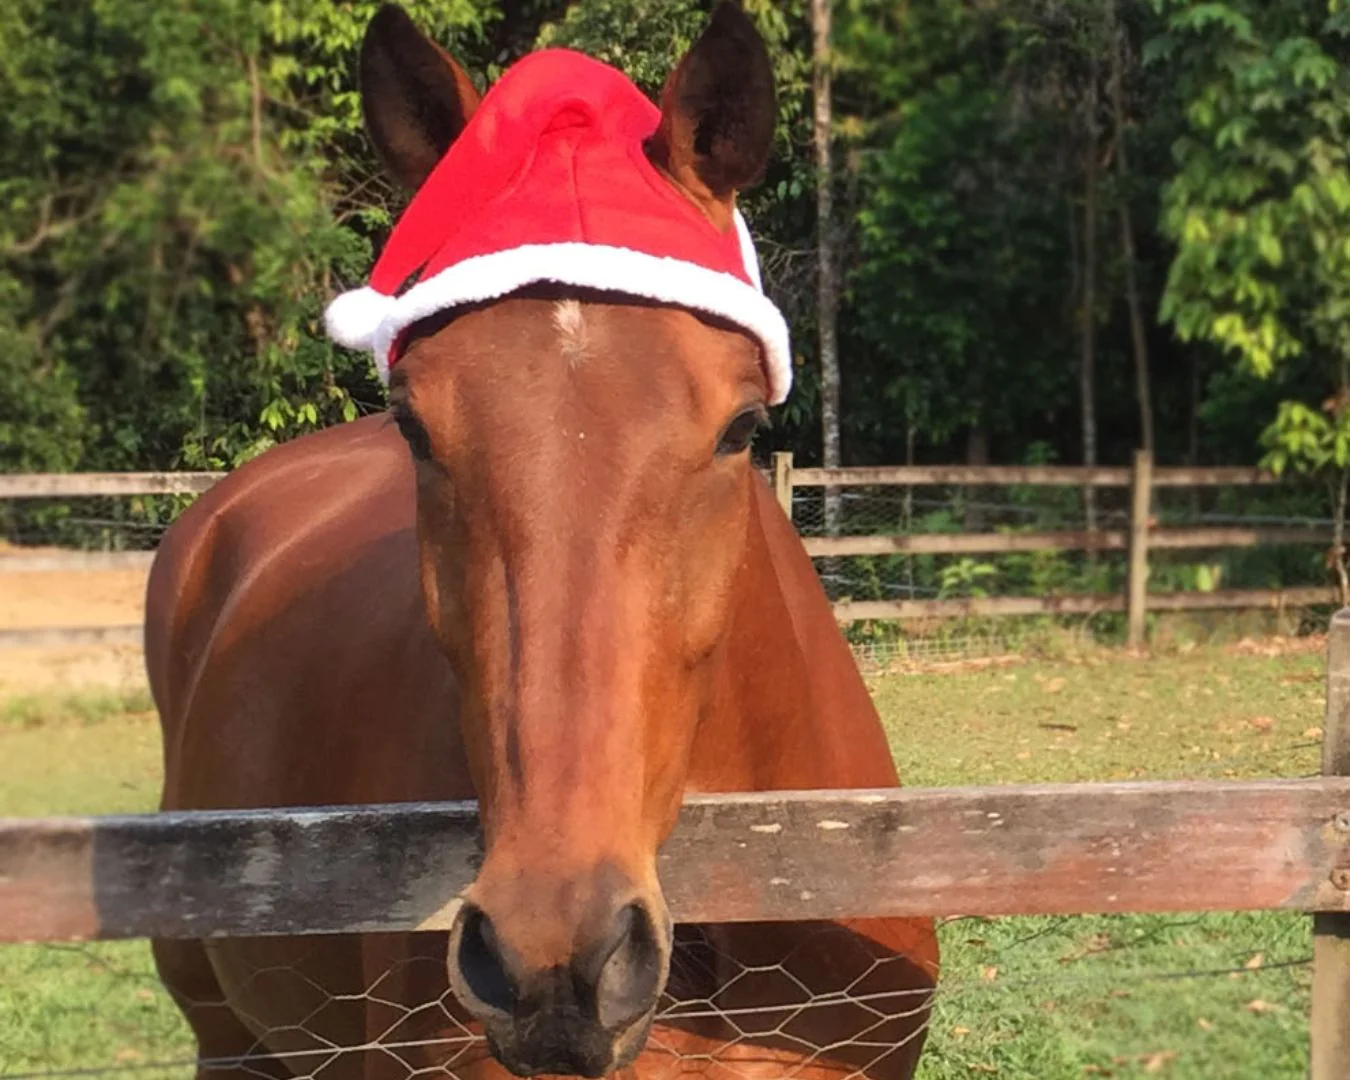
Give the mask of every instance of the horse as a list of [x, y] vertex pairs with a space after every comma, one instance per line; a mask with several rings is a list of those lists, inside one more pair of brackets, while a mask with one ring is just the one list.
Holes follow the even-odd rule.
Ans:
[[[389, 410], [283, 443], [241, 466], [193, 503], [165, 534], [148, 580], [145, 661], [164, 736], [164, 811], [477, 799], [484, 857], [449, 932], [153, 941], [156, 969], [195, 1035], [201, 1080], [248, 1076], [396, 1080], [433, 1070], [466, 1080], [514, 1075], [910, 1078], [924, 1043], [939, 957], [931, 919], [672, 926], [655, 865], [686, 794], [895, 787], [899, 782], [880, 721], [809, 557], [750, 456], [770, 393], [761, 347], [738, 326], [705, 313], [622, 293], [540, 283], [420, 320], [406, 333], [390, 381]], [[663, 183], [720, 231], [732, 228], [736, 192], [761, 174], [770, 153], [775, 105], [768, 52], [746, 15], [723, 3], [670, 77], [646, 152]], [[373, 16], [360, 49], [361, 96], [368, 132], [390, 175], [415, 191], [473, 116], [480, 100], [468, 75], [396, 6]]]

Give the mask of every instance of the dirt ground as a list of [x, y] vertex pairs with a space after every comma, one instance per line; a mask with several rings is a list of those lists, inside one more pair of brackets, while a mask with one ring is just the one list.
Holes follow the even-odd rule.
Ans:
[[84, 571], [52, 571], [0, 573], [0, 629], [134, 625], [143, 621], [146, 572], [142, 570], [88, 570]]
[[[138, 570], [118, 571], [65, 571], [0, 573], [0, 630], [65, 627], [132, 626], [143, 622], [146, 573]], [[133, 690], [144, 685], [142, 651], [135, 645], [83, 645], [33, 648], [21, 647], [0, 648], [0, 698], [86, 688]]]

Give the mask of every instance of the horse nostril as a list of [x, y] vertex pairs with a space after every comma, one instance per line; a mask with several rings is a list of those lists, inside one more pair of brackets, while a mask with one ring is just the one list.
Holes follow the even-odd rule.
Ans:
[[462, 922], [455, 961], [461, 978], [468, 989], [485, 1007], [501, 1012], [509, 1012], [515, 1007], [516, 991], [513, 981], [508, 973], [491, 921], [481, 909], [467, 905], [461, 916]]
[[617, 915], [613, 932], [600, 952], [601, 967], [595, 982], [595, 999], [598, 1021], [605, 1030], [615, 1031], [629, 1027], [650, 1010], [659, 994], [665, 975], [667, 952], [662, 946], [658, 930], [645, 907], [635, 903], [624, 907]]

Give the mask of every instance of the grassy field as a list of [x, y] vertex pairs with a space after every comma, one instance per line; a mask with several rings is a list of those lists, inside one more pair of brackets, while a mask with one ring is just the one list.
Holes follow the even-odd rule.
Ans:
[[[1268, 914], [951, 920], [942, 929], [946, 970], [922, 1078], [934, 1080], [995, 1076], [1043, 1080], [1154, 1076], [1192, 1080], [1291, 1080], [1304, 1076], [1310, 941], [1306, 918]], [[1104, 650], [1071, 658], [868, 676], [906, 783], [923, 785], [1132, 778], [1295, 776], [1316, 772], [1323, 694], [1320, 646], [1201, 648], [1143, 660]], [[189, 1076], [185, 1061], [192, 1049], [177, 1015], [159, 990], [143, 943], [0, 948], [0, 1077], [112, 1066], [135, 1076]], [[0, 704], [0, 815], [148, 811], [155, 803], [159, 764], [157, 729], [143, 696], [18, 699]]]

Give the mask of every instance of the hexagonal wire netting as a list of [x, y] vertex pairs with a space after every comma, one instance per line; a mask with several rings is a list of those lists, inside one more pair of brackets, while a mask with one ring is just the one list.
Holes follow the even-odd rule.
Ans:
[[[287, 939], [288, 963], [256, 963], [238, 982], [229, 1011], [215, 994], [177, 1001], [185, 1011], [237, 1040], [230, 1053], [196, 1059], [192, 1038], [150, 967], [143, 942], [80, 946], [11, 946], [0, 949], [0, 966], [12, 969], [0, 998], [11, 1036], [0, 1050], [0, 1076], [13, 1080], [110, 1073], [178, 1077], [198, 1068], [267, 1078], [335, 1076], [359, 1058], [365, 1074], [394, 1077], [471, 1075], [489, 1056], [484, 1038], [467, 1022], [444, 983], [444, 959], [429, 955], [400, 958], [354, 988], [332, 989], [314, 969], [323, 963], [321, 939]], [[911, 962], [838, 927], [826, 925], [779, 947], [771, 930], [761, 962], [747, 963], [719, 949], [698, 927], [680, 927], [669, 982], [642, 1059], [643, 1075], [782, 1076], [866, 1077], [884, 1060], [903, 1053], [926, 1032], [933, 991], [915, 983]], [[825, 945], [830, 953], [829, 975], [823, 979], [816, 957], [808, 959], [812, 974], [802, 971], [801, 953]], [[255, 992], [268, 995], [271, 1024], [250, 1013], [247, 996]], [[72, 974], [84, 983], [78, 992], [66, 995]], [[908, 970], [892, 977], [895, 964]]]
[[[666, 995], [641, 1064], [643, 1076], [705, 1076], [721, 1078], [894, 1077], [894, 1060], [923, 1035], [935, 1075], [1042, 1075], [998, 1066], [1003, 1058], [1051, 1067], [1061, 1056], [1043, 1047], [1037, 1026], [1060, 1010], [1093, 1002], [1121, 1044], [1098, 1051], [1101, 1067], [1085, 1066], [1074, 1075], [1117, 1075], [1111, 1064], [1135, 1066], [1118, 1075], [1152, 1075], [1175, 1054], [1153, 1049], [1169, 1036], [1138, 1031], [1129, 1013], [1135, 997], [1168, 996], [1177, 1020], [1207, 1029], [1230, 1012], [1283, 1014], [1298, 1025], [1309, 979], [1308, 940], [1294, 923], [1272, 934], [1262, 953], [1215, 965], [1208, 951], [1187, 957], [1178, 935], [1194, 934], [1210, 917], [1158, 917], [1143, 927], [1112, 917], [1066, 917], [1016, 920], [947, 919], [943, 937], [957, 968], [937, 989], [900, 989], [888, 968], [905, 960], [843, 945], [829, 986], [794, 974], [792, 950], [750, 965], [720, 951], [696, 928], [682, 928], [672, 967], [672, 984], [716, 984], [716, 992], [679, 1001]], [[79, 946], [8, 946], [0, 950], [6, 982], [0, 994], [0, 1076], [7, 1080], [54, 1080], [58, 1077], [122, 1075], [139, 1080], [233, 1075], [324, 1080], [359, 1064], [356, 1076], [467, 1078], [480, 1074], [488, 1052], [482, 1036], [462, 1022], [433, 956], [398, 960], [357, 988], [334, 992], [303, 971], [307, 957], [298, 952], [289, 964], [257, 966], [250, 978], [285, 983], [287, 1022], [269, 1027], [244, 1013], [251, 1030], [233, 1052], [198, 1061], [193, 1039], [150, 967], [145, 942]], [[184, 1003], [209, 1017], [223, 1008], [215, 999]], [[965, 954], [988, 943], [997, 947], [973, 966]], [[1058, 954], [1049, 971], [1031, 956], [1048, 948]], [[421, 983], [438, 989], [410, 999], [405, 988]], [[1010, 929], [998, 942], [987, 942], [997, 924]], [[1159, 962], [1159, 949], [1174, 939], [1169, 962]], [[1111, 1009], [1124, 1010], [1128, 1023], [1115, 1024]]]

